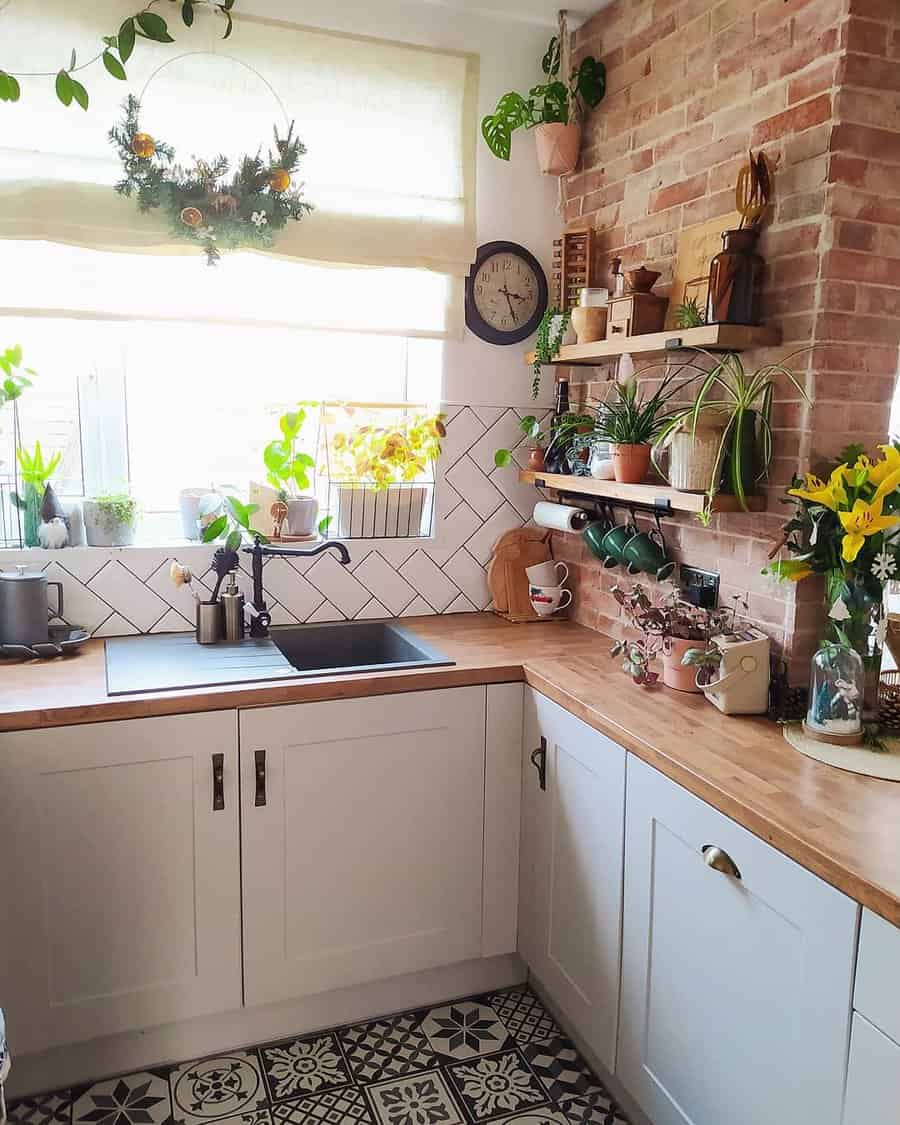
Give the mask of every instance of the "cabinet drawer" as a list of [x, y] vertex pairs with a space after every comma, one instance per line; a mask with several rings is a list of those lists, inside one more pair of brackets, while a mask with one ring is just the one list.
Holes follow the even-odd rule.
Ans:
[[846, 1098], [842, 1125], [900, 1125], [900, 1046], [883, 1034], [858, 1014], [854, 1014]]
[[610, 302], [608, 308], [608, 315], [607, 338], [614, 338], [618, 336], [627, 336], [631, 334], [630, 328], [634, 310], [634, 303], [632, 298], [617, 299]]
[[900, 974], [896, 971], [900, 960], [900, 930], [866, 909], [863, 914], [854, 998], [854, 1007], [873, 1024], [900, 1043]]

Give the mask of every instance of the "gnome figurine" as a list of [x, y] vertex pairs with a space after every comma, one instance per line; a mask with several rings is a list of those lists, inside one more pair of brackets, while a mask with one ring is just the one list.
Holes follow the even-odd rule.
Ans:
[[40, 509], [41, 522], [38, 528], [38, 537], [41, 547], [48, 549], [58, 549], [66, 547], [69, 541], [69, 523], [62, 505], [54, 491], [52, 485], [48, 483], [45, 488]]

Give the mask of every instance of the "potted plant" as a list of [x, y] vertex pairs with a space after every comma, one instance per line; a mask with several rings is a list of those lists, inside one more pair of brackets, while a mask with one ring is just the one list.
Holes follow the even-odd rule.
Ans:
[[84, 500], [83, 511], [86, 538], [88, 546], [101, 547], [118, 547], [131, 545], [134, 541], [138, 514], [138, 505], [136, 500], [127, 493], [121, 492], [100, 495]]
[[258, 509], [256, 504], [246, 504], [233, 496], [221, 496], [215, 493], [209, 493], [201, 502], [200, 507], [202, 530], [201, 536], [203, 544], [222, 540], [227, 551], [238, 551], [243, 542], [257, 537], [264, 542], [268, 542], [267, 537], [251, 528], [251, 519]]
[[[560, 445], [570, 446], [576, 434], [586, 434], [590, 437], [596, 424], [596, 416], [589, 406], [579, 411], [572, 411], [559, 418], [549, 415], [543, 425], [532, 414], [519, 419], [518, 427], [526, 437], [527, 467], [533, 471], [543, 471], [545, 457], [557, 450]], [[497, 467], [507, 467], [514, 462], [513, 450], [505, 448], [495, 450], [494, 461]]]
[[637, 484], [643, 481], [650, 468], [652, 444], [667, 427], [673, 415], [670, 399], [687, 384], [679, 382], [680, 368], [663, 376], [658, 388], [648, 397], [644, 397], [634, 376], [613, 384], [612, 396], [597, 408], [596, 434], [598, 438], [610, 442], [615, 479], [619, 483]]
[[299, 437], [308, 414], [302, 404], [297, 410], [284, 414], [278, 422], [282, 437], [266, 445], [263, 457], [267, 472], [268, 482], [277, 490], [279, 497], [287, 506], [287, 531], [290, 536], [309, 538], [315, 534], [318, 506], [315, 496], [303, 495], [310, 487], [310, 472], [316, 467], [313, 457], [297, 448]]
[[[767, 474], [772, 455], [771, 422], [774, 386], [780, 376], [786, 378], [802, 398], [808, 402], [806, 392], [786, 363], [800, 352], [793, 353], [780, 363], [766, 364], [750, 374], [746, 371], [740, 356], [733, 352], [720, 357], [704, 352], [713, 362], [712, 369], [702, 372], [702, 380], [694, 403], [671, 414], [655, 437], [657, 445], [667, 442], [671, 433], [681, 430], [696, 435], [704, 419], [716, 416], [720, 424], [720, 436], [715, 456], [709, 459], [710, 471], [706, 488], [710, 501], [722, 489], [736, 496], [741, 507], [747, 511], [747, 496], [754, 493], [757, 485]], [[708, 512], [700, 515], [702, 520], [708, 520]]]
[[41, 506], [46, 486], [61, 461], [62, 453], [56, 452], [45, 462], [40, 441], [36, 441], [33, 453], [21, 447], [17, 449], [16, 454], [24, 486], [24, 495], [16, 494], [13, 501], [24, 514], [24, 535], [26, 547], [36, 547], [40, 545], [38, 530], [41, 522]]
[[[443, 413], [433, 414], [416, 414], [395, 423], [382, 425], [366, 422], [348, 426], [335, 432], [328, 443], [329, 475], [333, 489], [330, 498], [336, 510], [333, 515], [339, 538], [405, 537], [426, 534], [424, 527], [431, 509], [428, 499], [434, 483], [426, 477], [430, 467], [440, 456], [442, 439], [446, 436]], [[355, 407], [343, 407], [345, 418], [353, 418], [357, 412]]]
[[604, 98], [606, 87], [605, 65], [588, 55], [572, 72], [567, 82], [560, 79], [561, 49], [559, 37], [554, 35], [542, 60], [543, 82], [533, 87], [526, 96], [511, 91], [501, 97], [494, 112], [483, 119], [481, 127], [482, 136], [493, 154], [501, 159], [509, 160], [512, 133], [519, 128], [534, 129], [539, 168], [543, 174], [562, 175], [571, 172], [577, 166], [581, 139], [581, 121], [585, 106], [593, 108]]
[[542, 366], [553, 362], [558, 356], [570, 324], [571, 310], [561, 312], [557, 307], [553, 306], [545, 310], [536, 333], [532, 365], [532, 399], [537, 399], [540, 392]]

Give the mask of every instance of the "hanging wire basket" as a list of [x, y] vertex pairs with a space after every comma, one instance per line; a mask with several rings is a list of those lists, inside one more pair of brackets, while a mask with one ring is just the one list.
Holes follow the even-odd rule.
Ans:
[[24, 531], [22, 513], [14, 499], [21, 492], [16, 459], [16, 449], [20, 443], [17, 403], [13, 402], [5, 417], [0, 416], [0, 549], [21, 549], [24, 545]]

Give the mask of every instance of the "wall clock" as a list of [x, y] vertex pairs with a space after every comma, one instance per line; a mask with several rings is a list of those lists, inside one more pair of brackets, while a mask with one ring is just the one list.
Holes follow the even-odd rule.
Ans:
[[466, 325], [479, 337], [494, 344], [507, 345], [519, 342], [535, 332], [547, 307], [548, 291], [546, 276], [538, 260], [524, 247], [509, 241], [493, 241], [480, 246], [466, 284]]

